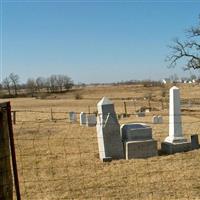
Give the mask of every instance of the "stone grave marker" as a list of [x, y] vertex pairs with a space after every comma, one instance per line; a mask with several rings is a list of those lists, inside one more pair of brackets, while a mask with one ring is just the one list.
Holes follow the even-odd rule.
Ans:
[[190, 150], [190, 143], [183, 137], [182, 128], [182, 124], [180, 108], [180, 92], [178, 87], [174, 86], [170, 89], [170, 93], [169, 112], [169, 135], [161, 144], [161, 148], [163, 152], [170, 154], [186, 151]]
[[88, 114], [86, 117], [86, 126], [91, 127], [92, 126], [96, 126], [97, 122], [96, 115], [94, 114]]
[[86, 123], [86, 113], [82, 112], [80, 114], [80, 125], [85, 125]]
[[153, 116], [152, 119], [152, 123], [154, 124], [158, 124], [158, 116]]
[[192, 136], [191, 134], [191, 149], [193, 150], [194, 149], [198, 149], [199, 148], [199, 144], [198, 135], [197, 134], [193, 134]]
[[163, 118], [160, 114], [158, 117], [157, 115], [158, 120], [158, 124], [162, 124], [163, 122]]
[[123, 146], [120, 135], [120, 126], [118, 122], [114, 107], [114, 105], [108, 98], [104, 97], [103, 97], [101, 101], [97, 104], [98, 113], [97, 120], [97, 134], [99, 153], [100, 159], [103, 161], [109, 161], [112, 159], [119, 159], [124, 158]]
[[76, 113], [74, 112], [69, 112], [69, 121], [72, 122], [76, 122], [77, 120]]
[[123, 124], [120, 129], [121, 136], [124, 146], [124, 148], [126, 159], [139, 158], [145, 158], [158, 155], [157, 154], [157, 141], [153, 140], [152, 137], [152, 128], [149, 126], [145, 124], [141, 123], [132, 123], [128, 124]]

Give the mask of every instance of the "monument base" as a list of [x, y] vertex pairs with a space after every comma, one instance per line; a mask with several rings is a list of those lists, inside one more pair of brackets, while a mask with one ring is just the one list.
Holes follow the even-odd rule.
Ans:
[[171, 143], [164, 141], [166, 142], [162, 142], [161, 145], [161, 151], [168, 154], [172, 154], [181, 152], [185, 152], [191, 150], [191, 143], [186, 141], [187, 142]]
[[125, 147], [126, 160], [136, 158], [146, 158], [156, 156], [158, 155], [157, 148], [157, 141], [150, 139], [152, 140], [135, 141], [130, 141], [125, 143], [126, 149]]
[[169, 136], [165, 138], [164, 142], [176, 144], [174, 143], [183, 143], [188, 142], [186, 141], [188, 140], [183, 137], [173, 137]]

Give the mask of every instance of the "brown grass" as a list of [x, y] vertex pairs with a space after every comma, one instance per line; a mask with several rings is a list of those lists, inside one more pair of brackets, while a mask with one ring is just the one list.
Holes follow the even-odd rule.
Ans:
[[[171, 199], [200, 199], [200, 151], [198, 150], [167, 156], [160, 156], [147, 159], [119, 160], [112, 161], [111, 163], [103, 163], [99, 160], [96, 133], [96, 127], [89, 128], [81, 126], [77, 123], [71, 125], [66, 118], [68, 114], [62, 113], [54, 113], [54, 118], [61, 120], [50, 121], [50, 111], [52, 107], [54, 112], [69, 111], [82, 112], [88, 112], [88, 106], [90, 106], [91, 112], [96, 111], [96, 104], [103, 96], [107, 96], [112, 99], [115, 104], [117, 113], [124, 113], [123, 102], [126, 98], [128, 113], [134, 113], [139, 107], [149, 105], [143, 98], [147, 93], [151, 92], [154, 96], [152, 102], [152, 106], [160, 110], [149, 113], [143, 118], [138, 118], [134, 115], [120, 120], [120, 124], [131, 122], [144, 122], [152, 125], [154, 138], [158, 141], [158, 146], [160, 149], [160, 143], [168, 134], [168, 105], [165, 101], [165, 109], [160, 111], [161, 105], [159, 101], [162, 88], [145, 88], [139, 85], [137, 86], [120, 86], [98, 87], [85, 88], [80, 92], [83, 99], [77, 100], [70, 94], [60, 95], [53, 99], [45, 100], [29, 98], [23, 99], [11, 99], [13, 110], [21, 110], [44, 111], [44, 113], [20, 112], [17, 113], [17, 123], [14, 127], [17, 158], [22, 199], [27, 200], [80, 199], [150, 199], [154, 200]], [[200, 118], [199, 105], [194, 103], [198, 103], [198, 97], [200, 100], [199, 86], [189, 86], [181, 85], [181, 97], [185, 100], [191, 99], [193, 102], [192, 108], [195, 112], [184, 111], [183, 122], [183, 128], [185, 136], [189, 139], [191, 134], [196, 133], [200, 135]], [[156, 125], [151, 123], [152, 114], [162, 114], [164, 117], [164, 123], [160, 125]], [[130, 99], [137, 99], [136, 103]], [[182, 107], [187, 108], [187, 103]]]

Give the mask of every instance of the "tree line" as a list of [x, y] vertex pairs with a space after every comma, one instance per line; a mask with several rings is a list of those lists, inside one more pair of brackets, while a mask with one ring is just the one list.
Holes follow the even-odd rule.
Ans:
[[18, 96], [20, 90], [24, 90], [27, 94], [31, 94], [33, 96], [37, 93], [44, 92], [51, 93], [69, 91], [67, 90], [71, 89], [74, 84], [72, 79], [66, 75], [52, 75], [48, 77], [44, 78], [46, 77], [28, 78], [26, 82], [27, 83], [20, 84], [20, 79], [19, 75], [12, 73], [8, 76], [9, 77], [4, 78], [1, 87], [2, 89], [7, 90], [8, 95], [11, 96]]

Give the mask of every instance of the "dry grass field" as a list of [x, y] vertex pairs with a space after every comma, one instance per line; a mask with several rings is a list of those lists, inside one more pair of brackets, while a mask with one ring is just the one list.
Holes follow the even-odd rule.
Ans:
[[[117, 113], [124, 113], [123, 101], [127, 101], [127, 112], [133, 115], [127, 118], [119, 119], [120, 124], [131, 122], [143, 122], [149, 124], [153, 129], [153, 136], [158, 142], [158, 148], [160, 148], [160, 143], [168, 134], [168, 98], [160, 96], [164, 90], [168, 93], [169, 87], [144, 87], [141, 85], [134, 86], [111, 86], [87, 87], [76, 91], [81, 95], [82, 99], [76, 100], [73, 93], [61, 94], [57, 94], [46, 99], [23, 98], [15, 99], [10, 99], [13, 110], [17, 110], [17, 122], [14, 126], [15, 141], [21, 191], [23, 200], [43, 200], [66, 199], [148, 199], [156, 200], [169, 199], [200, 199], [200, 150], [194, 150], [189, 152], [170, 155], [162, 155], [146, 159], [120, 160], [116, 160], [109, 163], [102, 163], [98, 157], [98, 150], [96, 134], [96, 128], [80, 126], [79, 123], [69, 123], [67, 112], [71, 111], [80, 112], [88, 112], [88, 105], [90, 108], [90, 112], [95, 112], [97, 103], [103, 96], [107, 96], [114, 102]], [[200, 86], [196, 85], [180, 85], [183, 113], [182, 111], [183, 130], [186, 137], [190, 140], [190, 135], [195, 133], [200, 135]], [[140, 118], [136, 117], [134, 113], [138, 109], [143, 106], [148, 106], [148, 101], [143, 98], [148, 94], [152, 94], [151, 106], [155, 109], [144, 117]], [[151, 118], [155, 114], [163, 115], [164, 124], [152, 124]], [[55, 120], [51, 120], [50, 110], [53, 109], [53, 116]], [[164, 105], [164, 109], [162, 109], [160, 99], [163, 99]], [[191, 103], [190, 108], [188, 104], [189, 99]]]

